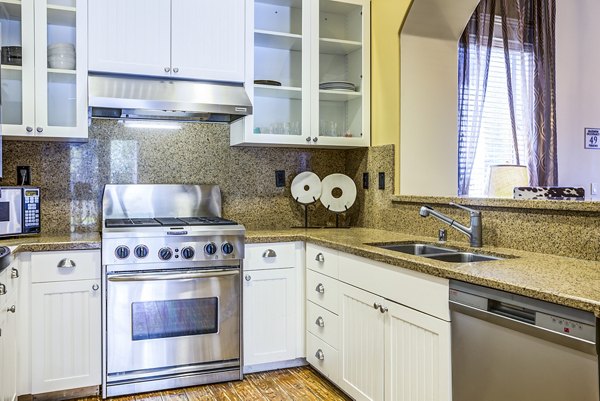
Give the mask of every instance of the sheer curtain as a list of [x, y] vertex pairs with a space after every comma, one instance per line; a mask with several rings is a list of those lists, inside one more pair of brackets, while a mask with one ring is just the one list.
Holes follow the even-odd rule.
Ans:
[[494, 164], [528, 165], [531, 185], [557, 185], [554, 52], [554, 0], [482, 0], [470, 20], [459, 43], [459, 117], [458, 121], [459, 169], [458, 195], [484, 196], [490, 166]]

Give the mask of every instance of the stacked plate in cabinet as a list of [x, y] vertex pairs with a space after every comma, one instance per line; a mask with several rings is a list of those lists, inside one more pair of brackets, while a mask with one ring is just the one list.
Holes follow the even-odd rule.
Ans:
[[319, 89], [324, 90], [333, 90], [352, 91], [356, 91], [356, 85], [350, 82], [344, 81], [326, 81], [328, 82], [323, 82], [319, 84]]

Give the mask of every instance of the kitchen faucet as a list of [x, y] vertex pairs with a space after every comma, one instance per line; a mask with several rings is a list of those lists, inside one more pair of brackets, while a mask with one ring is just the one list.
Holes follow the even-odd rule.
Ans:
[[453, 228], [468, 236], [470, 241], [470, 246], [475, 247], [482, 247], [482, 227], [481, 212], [451, 202], [450, 205], [455, 206], [469, 212], [470, 216], [470, 227], [466, 227], [456, 221], [426, 205], [422, 206], [419, 213], [421, 217], [427, 217], [431, 215], [444, 222]]

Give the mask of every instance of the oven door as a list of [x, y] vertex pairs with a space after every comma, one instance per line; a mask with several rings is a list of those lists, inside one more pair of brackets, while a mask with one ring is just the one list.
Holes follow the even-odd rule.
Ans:
[[240, 285], [239, 268], [212, 268], [208, 270], [198, 270], [122, 273], [109, 273], [106, 277], [106, 357], [108, 382], [126, 380], [135, 377], [192, 371], [239, 366], [240, 350]]
[[0, 236], [4, 236], [17, 235], [22, 233], [22, 201], [22, 192], [21, 188], [0, 188]]

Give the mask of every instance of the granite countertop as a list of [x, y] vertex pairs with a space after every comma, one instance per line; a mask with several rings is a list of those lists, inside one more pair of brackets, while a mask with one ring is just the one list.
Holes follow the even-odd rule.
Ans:
[[267, 231], [247, 231], [246, 243], [297, 241], [305, 241], [388, 264], [445, 278], [459, 280], [506, 291], [592, 312], [600, 319], [600, 262], [509, 249], [484, 246], [477, 249], [470, 248], [464, 243], [449, 241], [444, 245], [451, 248], [507, 257], [503, 260], [489, 261], [473, 263], [449, 263], [365, 245], [371, 243], [388, 243], [417, 241], [427, 243], [435, 243], [435, 239], [428, 237], [421, 237], [381, 230], [361, 228], [349, 229], [298, 229]]
[[[448, 263], [379, 248], [368, 244], [376, 244], [417, 241], [427, 243], [435, 243], [435, 239], [382, 230], [361, 228], [349, 229], [318, 229], [250, 230], [246, 231], [246, 243], [304, 241], [396, 266], [444, 278], [455, 279], [502, 290], [592, 312], [600, 319], [600, 262], [487, 246], [474, 250], [479, 253], [503, 256], [507, 259], [473, 263]], [[22, 237], [0, 240], [0, 244], [11, 248], [13, 253], [24, 252], [95, 249], [101, 249], [101, 234], [93, 233], [58, 235], [49, 234], [32, 237]], [[464, 243], [448, 241], [445, 246], [461, 250], [473, 250]]]
[[90, 233], [53, 234], [42, 234], [38, 236], [34, 236], [28, 237], [26, 236], [0, 240], [0, 246], [6, 246], [10, 248], [13, 254], [23, 252], [57, 251], [68, 250], [101, 249], [101, 235], [97, 232]]

